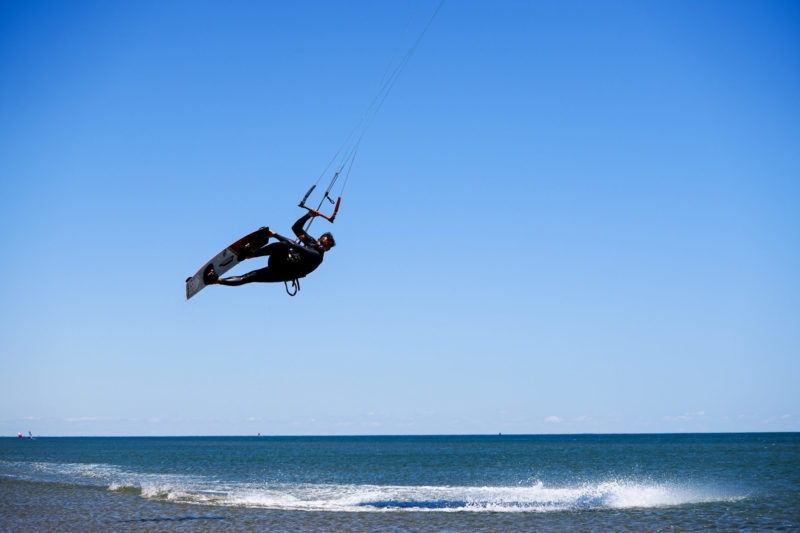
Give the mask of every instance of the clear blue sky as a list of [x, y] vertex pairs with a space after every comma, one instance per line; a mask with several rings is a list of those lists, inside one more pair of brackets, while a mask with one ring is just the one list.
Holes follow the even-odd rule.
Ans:
[[437, 1], [412, 2], [33, 2], [0, 3], [0, 415], [0, 432], [52, 435], [524, 433], [800, 430], [800, 6], [790, 1], [446, 2], [363, 141], [335, 226], [316, 224], [313, 231], [333, 230], [339, 244], [293, 299], [278, 285], [209, 288], [187, 303], [183, 281], [226, 244], [264, 224], [288, 235], [300, 201], [370, 101], [411, 16], [427, 17]]

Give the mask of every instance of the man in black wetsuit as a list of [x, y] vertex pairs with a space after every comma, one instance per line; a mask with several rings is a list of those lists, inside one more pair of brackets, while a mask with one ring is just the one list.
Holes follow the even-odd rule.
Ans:
[[318, 240], [312, 237], [302, 228], [311, 217], [318, 215], [315, 211], [310, 211], [295, 222], [291, 229], [300, 241], [299, 245], [287, 238], [270, 231], [270, 236], [276, 238], [278, 242], [268, 244], [257, 250], [244, 250], [239, 260], [256, 257], [269, 256], [268, 267], [252, 271], [241, 276], [234, 276], [220, 279], [211, 265], [204, 275], [204, 283], [209, 284], [217, 284], [235, 286], [255, 282], [288, 282], [304, 277], [313, 271], [322, 263], [324, 253], [334, 246], [335, 242], [331, 233], [325, 233]]

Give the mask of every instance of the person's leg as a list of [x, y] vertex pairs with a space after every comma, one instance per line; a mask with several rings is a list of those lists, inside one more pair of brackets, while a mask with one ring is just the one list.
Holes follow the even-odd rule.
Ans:
[[247, 273], [241, 276], [233, 276], [225, 278], [218, 278], [215, 283], [220, 285], [235, 286], [241, 285], [258, 281], [257, 277], [258, 270]]
[[250, 242], [246, 242], [242, 245], [240, 247], [237, 252], [237, 258], [239, 262], [243, 261], [254, 256], [255, 252], [267, 246], [269, 240], [275, 233], [270, 231], [268, 227], [264, 227], [258, 231], [265, 230], [267, 231], [266, 239], [262, 240], [259, 238], [254, 239]]
[[233, 276], [225, 278], [219, 278], [211, 264], [204, 275], [204, 281], [206, 285], [215, 284], [234, 286], [255, 282], [269, 282], [284, 281], [293, 277], [287, 275], [285, 264], [285, 256], [289, 253], [290, 248], [286, 243], [280, 242], [276, 242], [256, 251], [252, 257], [269, 256], [269, 265], [265, 268], [255, 270], [241, 276]]
[[270, 256], [277, 253], [285, 253], [289, 250], [289, 246], [285, 243], [281, 242], [277, 242], [270, 244], [263, 247], [248, 254], [248, 258], [252, 258], [266, 256]]
[[232, 286], [236, 286], [254, 282], [270, 282], [283, 281], [285, 277], [283, 273], [270, 268], [271, 267], [266, 267], [266, 268], [255, 270], [241, 276], [234, 276], [226, 278], [220, 278], [215, 282], [218, 284]]

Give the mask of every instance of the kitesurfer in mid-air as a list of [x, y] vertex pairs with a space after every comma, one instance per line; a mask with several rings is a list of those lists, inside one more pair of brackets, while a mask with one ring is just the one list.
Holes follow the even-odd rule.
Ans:
[[239, 261], [249, 258], [269, 256], [268, 267], [252, 271], [241, 276], [234, 276], [220, 279], [211, 264], [204, 273], [204, 281], [205, 285], [214, 284], [235, 286], [255, 282], [284, 282], [293, 281], [306, 276], [313, 271], [322, 263], [324, 253], [334, 246], [335, 242], [330, 232], [323, 234], [318, 240], [312, 237], [302, 228], [309, 219], [318, 215], [317, 211], [311, 210], [297, 221], [291, 228], [299, 240], [299, 244], [270, 230], [270, 237], [275, 237], [278, 241], [255, 250], [246, 247], [238, 257]]

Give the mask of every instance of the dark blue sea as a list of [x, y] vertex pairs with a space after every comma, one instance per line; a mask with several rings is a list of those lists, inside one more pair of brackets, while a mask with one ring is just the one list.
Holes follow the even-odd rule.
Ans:
[[0, 530], [9, 531], [496, 531], [800, 531], [800, 433], [760, 434], [740, 434], [492, 436], [69, 438], [0, 439]]

